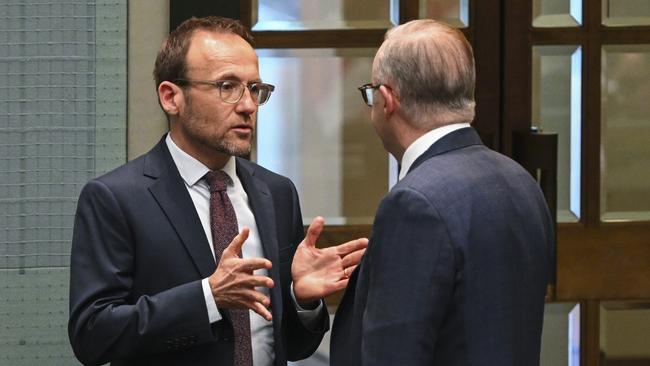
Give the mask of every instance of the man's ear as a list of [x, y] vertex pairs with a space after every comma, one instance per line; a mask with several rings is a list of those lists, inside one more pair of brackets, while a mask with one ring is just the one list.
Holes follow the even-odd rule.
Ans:
[[384, 103], [383, 110], [387, 117], [389, 117], [394, 114], [397, 110], [399, 106], [399, 101], [392, 92], [391, 88], [384, 85], [380, 85], [379, 90], [382, 96]]
[[183, 91], [180, 87], [175, 84], [168, 81], [163, 81], [158, 87], [158, 95], [160, 103], [165, 112], [170, 116], [179, 114], [179, 109], [184, 101]]

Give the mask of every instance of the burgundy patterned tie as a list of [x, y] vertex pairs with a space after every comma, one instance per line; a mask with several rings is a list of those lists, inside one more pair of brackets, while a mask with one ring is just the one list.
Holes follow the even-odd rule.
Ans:
[[[210, 213], [211, 229], [216, 260], [219, 260], [224, 250], [238, 233], [237, 218], [234, 210], [226, 191], [228, 185], [231, 181], [230, 177], [224, 172], [219, 170], [208, 172], [205, 177], [210, 187]], [[234, 366], [252, 366], [252, 355], [249, 310], [244, 309], [229, 309], [234, 329]]]

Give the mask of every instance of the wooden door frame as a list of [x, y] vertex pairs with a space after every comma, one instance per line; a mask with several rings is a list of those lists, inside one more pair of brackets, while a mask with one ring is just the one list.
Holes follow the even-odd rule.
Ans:
[[532, 1], [504, 0], [504, 59], [503, 104], [502, 152], [512, 154], [513, 133], [529, 130], [531, 126], [532, 60], [532, 45], [579, 45], [582, 49], [582, 135], [581, 210], [583, 214], [578, 223], [562, 223], [557, 226], [557, 283], [555, 297], [556, 301], [577, 301], [581, 303], [581, 363], [588, 365], [598, 365], [600, 361], [599, 316], [600, 300], [637, 300], [650, 298], [650, 222], [609, 223], [601, 221], [600, 204], [601, 82], [601, 47], [606, 44], [631, 44], [650, 43], [650, 27], [622, 27], [608, 28], [601, 24], [602, 0], [583, 0], [583, 26], [549, 29], [532, 27]]
[[579, 45], [583, 48], [582, 109], [582, 136], [581, 211], [583, 215], [578, 223], [563, 223], [558, 225], [558, 269], [557, 300], [564, 301], [591, 299], [642, 299], [650, 297], [650, 222], [607, 223], [600, 220], [600, 80], [601, 46], [610, 43], [623, 43], [627, 44], [650, 43], [650, 27], [623, 27], [609, 28], [601, 25], [601, 0], [584, 1], [584, 26], [550, 29], [532, 27], [532, 5], [530, 1], [504, 0], [504, 62], [502, 112], [503, 117], [502, 140], [502, 152], [512, 154], [512, 133], [530, 130], [531, 124], [531, 93], [532, 45]]

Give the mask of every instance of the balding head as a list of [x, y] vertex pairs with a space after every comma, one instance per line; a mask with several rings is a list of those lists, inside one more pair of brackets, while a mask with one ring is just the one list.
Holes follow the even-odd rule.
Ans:
[[475, 104], [474, 97], [475, 73], [472, 48], [460, 31], [445, 24], [431, 20], [415, 20], [387, 31], [384, 42], [377, 53], [373, 66], [373, 83], [385, 83], [392, 87], [399, 99], [404, 117], [417, 128], [430, 129], [453, 123], [468, 122], [473, 121]]

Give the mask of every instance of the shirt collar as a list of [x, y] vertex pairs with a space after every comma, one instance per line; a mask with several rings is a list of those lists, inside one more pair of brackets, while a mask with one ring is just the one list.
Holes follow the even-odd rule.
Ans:
[[[188, 186], [193, 186], [203, 178], [210, 170], [210, 169], [198, 160], [188, 154], [175, 144], [168, 132], [165, 141], [175, 164], [182, 178]], [[222, 169], [234, 182], [236, 175], [236, 159], [231, 156]]]
[[411, 166], [419, 156], [420, 156], [430, 148], [433, 144], [446, 135], [456, 130], [463, 128], [470, 127], [470, 123], [456, 123], [436, 128], [424, 134], [414, 141], [406, 150], [402, 158], [400, 171], [398, 179], [400, 180], [404, 178], [408, 172]]

